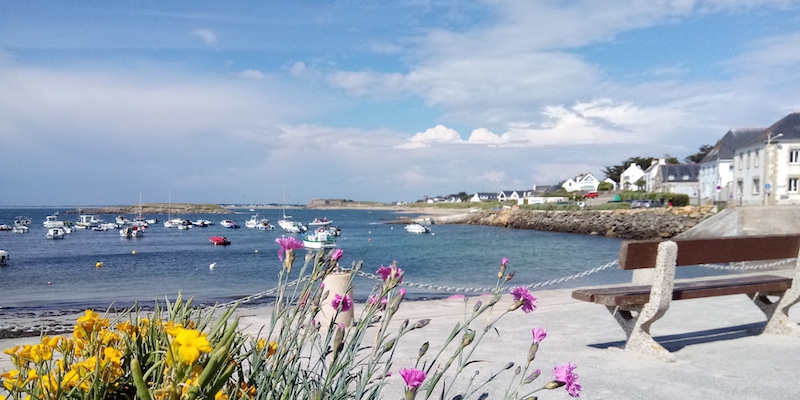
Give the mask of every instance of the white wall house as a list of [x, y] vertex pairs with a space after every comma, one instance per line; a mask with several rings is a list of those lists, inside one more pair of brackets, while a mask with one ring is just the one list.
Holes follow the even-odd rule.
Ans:
[[654, 188], [657, 174], [659, 170], [660, 166], [666, 165], [666, 160], [662, 158], [652, 161], [650, 166], [645, 170], [642, 178], [645, 182], [645, 186], [644, 190], [648, 192], [655, 192]]
[[627, 191], [644, 189], [644, 187], [640, 188], [636, 183], [644, 177], [645, 172], [640, 166], [633, 162], [629, 167], [625, 169], [620, 176], [620, 188]]
[[763, 128], [749, 128], [745, 129], [732, 129], [724, 135], [701, 161], [699, 179], [701, 204], [714, 204], [720, 202], [730, 202], [737, 205], [738, 198], [734, 186], [734, 160], [735, 150], [745, 144], [754, 140], [755, 136], [764, 130]]
[[698, 177], [700, 168], [699, 164], [666, 164], [657, 166], [655, 176], [653, 180], [653, 188], [652, 192], [684, 194], [690, 197], [690, 203], [696, 204], [699, 193], [699, 182]]
[[496, 192], [478, 192], [470, 198], [469, 202], [475, 202], [494, 201], [498, 201], [498, 193]]
[[596, 191], [598, 186], [600, 182], [590, 173], [586, 173], [578, 176], [574, 178], [568, 179], [562, 186], [567, 192], [582, 191], [588, 192], [591, 191]]
[[750, 142], [735, 148], [733, 179], [734, 201], [741, 205], [800, 205], [800, 113], [792, 113], [758, 134]]

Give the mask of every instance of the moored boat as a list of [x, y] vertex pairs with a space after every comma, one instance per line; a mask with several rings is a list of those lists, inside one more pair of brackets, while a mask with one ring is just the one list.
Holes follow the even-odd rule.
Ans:
[[305, 248], [314, 249], [331, 248], [336, 246], [336, 237], [329, 234], [328, 230], [323, 227], [320, 227], [315, 231], [304, 234], [302, 239]]
[[59, 221], [57, 217], [57, 215], [48, 215], [43, 223], [43, 227], [46, 228], [63, 228], [64, 226], [64, 221]]
[[95, 215], [79, 215], [79, 220], [75, 223], [75, 227], [79, 229], [92, 229], [100, 225], [100, 224], [104, 222]]
[[233, 229], [238, 229], [240, 226], [233, 221], [228, 219], [220, 221], [220, 225], [226, 228]]
[[220, 236], [211, 236], [210, 238], [210, 242], [214, 245], [224, 245], [222, 246], [230, 245], [231, 243], [226, 237]]
[[405, 226], [405, 230], [411, 233], [415, 233], [420, 234], [429, 233], [431, 232], [430, 228], [427, 227], [417, 223], [412, 223]]
[[66, 235], [66, 232], [64, 228], [60, 227], [56, 227], [52, 228], [49, 228], [48, 231], [45, 236], [48, 239], [64, 239]]
[[13, 233], [28, 233], [29, 229], [29, 227], [25, 225], [18, 224], [13, 227], [12, 230]]
[[12, 227], [10, 225], [6, 224], [0, 224], [0, 231], [8, 231], [12, 230]]
[[121, 237], [128, 238], [132, 238], [143, 237], [145, 228], [140, 226], [124, 226], [119, 232]]

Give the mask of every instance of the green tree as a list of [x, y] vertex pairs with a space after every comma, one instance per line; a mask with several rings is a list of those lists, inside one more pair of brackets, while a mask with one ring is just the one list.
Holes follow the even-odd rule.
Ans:
[[613, 185], [609, 182], [607, 182], [603, 181], [605, 182], [600, 182], [598, 185], [598, 191], [608, 191], [613, 189]]
[[700, 163], [708, 154], [714, 147], [710, 145], [702, 145], [697, 153], [688, 156], [683, 160], [687, 163]]

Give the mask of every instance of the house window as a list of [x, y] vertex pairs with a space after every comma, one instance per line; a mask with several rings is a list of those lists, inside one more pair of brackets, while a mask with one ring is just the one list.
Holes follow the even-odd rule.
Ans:
[[800, 149], [791, 149], [789, 155], [789, 163], [792, 164], [800, 164]]
[[752, 194], [755, 195], [759, 195], [760, 191], [760, 179], [758, 178], [753, 178], [752, 185]]
[[737, 179], [737, 194], [741, 197], [743, 193], [743, 182], [740, 178], [738, 181]]
[[750, 169], [751, 163], [751, 154], [748, 150], [747, 155], [747, 163], [746, 168], [749, 169]]
[[683, 175], [682, 178], [682, 180], [689, 180], [690, 176], [689, 178], [689, 175]]
[[743, 169], [744, 159], [744, 155], [745, 154], [741, 153], [739, 155], [739, 170], [741, 170]]
[[755, 150], [754, 167], [757, 168], [759, 167], [759, 160], [760, 154], [759, 150]]
[[670, 175], [668, 175], [668, 180], [670, 181], [675, 180], [676, 176], [672, 174]]
[[800, 180], [800, 178], [795, 177], [793, 178], [789, 178], [787, 187], [787, 191], [790, 193], [798, 193], [798, 184]]

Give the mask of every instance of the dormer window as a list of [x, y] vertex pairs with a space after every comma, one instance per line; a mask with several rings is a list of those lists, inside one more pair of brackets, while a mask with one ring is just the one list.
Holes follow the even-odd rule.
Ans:
[[676, 176], [673, 174], [672, 174], [668, 176], [668, 180], [675, 180]]

